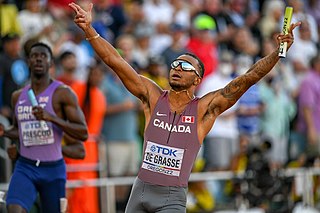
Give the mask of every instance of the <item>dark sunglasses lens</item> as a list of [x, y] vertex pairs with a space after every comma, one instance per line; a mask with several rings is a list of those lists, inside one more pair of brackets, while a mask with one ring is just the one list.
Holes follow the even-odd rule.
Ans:
[[190, 64], [188, 62], [180, 61], [173, 61], [171, 64], [171, 68], [177, 68], [180, 64], [182, 69], [182, 70], [187, 71], [193, 71], [194, 69], [194, 67]]
[[194, 71], [195, 70], [193, 66], [190, 64], [186, 62], [181, 62], [182, 69], [186, 71]]
[[171, 64], [171, 68], [177, 68], [179, 65], [179, 61], [173, 61]]

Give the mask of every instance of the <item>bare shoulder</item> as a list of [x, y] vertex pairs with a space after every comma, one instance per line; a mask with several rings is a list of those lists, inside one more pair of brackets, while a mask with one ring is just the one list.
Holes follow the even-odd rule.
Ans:
[[21, 89], [14, 91], [12, 94], [11, 98], [12, 102], [12, 106], [15, 106], [16, 102], [17, 102], [19, 97], [22, 92], [22, 89]]
[[144, 76], [141, 76], [143, 82], [147, 89], [147, 94], [143, 95], [145, 96], [138, 99], [141, 99], [143, 103], [148, 103], [154, 106], [158, 99], [164, 91], [160, 86], [150, 79]]
[[77, 97], [75, 93], [70, 86], [64, 84], [60, 85], [55, 91], [54, 94], [54, 99], [59, 100], [65, 102], [63, 101], [68, 101], [70, 99], [74, 100], [78, 98]]

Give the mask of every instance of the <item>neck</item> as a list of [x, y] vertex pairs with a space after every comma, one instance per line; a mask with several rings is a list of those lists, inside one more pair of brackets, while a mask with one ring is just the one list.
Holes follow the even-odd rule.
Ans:
[[31, 86], [36, 93], [38, 92], [36, 91], [41, 91], [45, 88], [47, 88], [51, 81], [51, 78], [45, 79], [32, 78], [31, 82]]
[[196, 97], [193, 95], [191, 96], [189, 93], [189, 91], [185, 89], [180, 91], [176, 91], [172, 88], [170, 88], [170, 92], [171, 90], [173, 92], [177, 95], [184, 92], [186, 93], [188, 98], [191, 100], [192, 100]]

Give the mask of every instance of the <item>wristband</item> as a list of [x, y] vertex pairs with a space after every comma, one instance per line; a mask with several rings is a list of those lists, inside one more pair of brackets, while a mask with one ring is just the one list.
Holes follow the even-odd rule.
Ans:
[[99, 34], [95, 34], [97, 35], [87, 38], [84, 38], [88, 41], [93, 40], [99, 38], [101, 36]]

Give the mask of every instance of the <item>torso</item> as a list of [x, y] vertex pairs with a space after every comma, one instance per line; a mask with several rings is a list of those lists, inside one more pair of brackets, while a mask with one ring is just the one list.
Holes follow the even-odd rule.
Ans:
[[198, 99], [196, 98], [187, 104], [176, 106], [171, 106], [169, 103], [168, 93], [166, 90], [160, 97], [154, 109], [146, 129], [144, 139], [144, 146], [143, 163], [139, 173], [139, 178], [143, 181], [158, 185], [173, 186], [187, 186], [189, 176], [195, 159], [201, 145], [198, 139], [197, 126], [197, 111]]
[[[49, 129], [47, 130], [42, 129], [40, 125], [38, 120], [36, 120], [32, 113], [32, 106], [30, 100], [28, 99], [27, 92], [31, 85], [29, 85], [22, 89], [16, 102], [15, 111], [19, 129], [20, 147], [20, 154], [25, 157], [31, 159], [35, 160], [48, 161], [53, 161], [58, 160], [62, 158], [61, 147], [62, 130], [52, 123], [47, 121], [45, 122]], [[58, 116], [55, 111], [56, 111], [55, 104], [54, 96], [55, 92], [61, 83], [54, 80], [47, 88], [36, 96], [39, 105], [43, 107], [47, 111], [52, 114]]]

